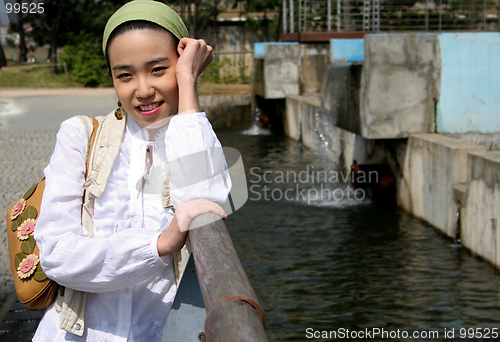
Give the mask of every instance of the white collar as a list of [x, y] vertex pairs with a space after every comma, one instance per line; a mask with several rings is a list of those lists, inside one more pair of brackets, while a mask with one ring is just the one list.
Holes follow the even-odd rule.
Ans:
[[145, 127], [139, 124], [132, 116], [127, 114], [127, 125], [130, 132], [133, 136], [141, 140], [150, 141], [155, 141], [159, 137], [160, 133], [166, 131], [169, 125], [170, 119], [171, 121], [172, 116], [167, 117], [157, 121]]

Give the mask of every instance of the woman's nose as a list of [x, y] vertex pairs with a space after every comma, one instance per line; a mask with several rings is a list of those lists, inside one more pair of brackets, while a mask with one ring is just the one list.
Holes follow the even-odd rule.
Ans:
[[138, 83], [136, 91], [136, 97], [141, 98], [146, 98], [150, 97], [154, 95], [154, 88], [145, 78], [141, 78]]

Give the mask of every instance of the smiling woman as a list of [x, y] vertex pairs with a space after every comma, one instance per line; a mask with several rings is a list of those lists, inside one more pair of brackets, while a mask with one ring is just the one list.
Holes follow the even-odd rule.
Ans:
[[[108, 55], [114, 87], [124, 110], [140, 124], [145, 126], [174, 115], [178, 109], [179, 93], [176, 77], [176, 65], [179, 57], [171, 42], [171, 34], [164, 30], [141, 29], [125, 32], [113, 39], [108, 47]], [[197, 104], [192, 104], [194, 110], [198, 112]]]
[[[88, 177], [85, 172], [88, 140], [84, 123], [80, 118], [72, 118], [62, 123], [49, 166], [45, 169], [46, 185], [35, 234], [40, 253], [40, 264], [48, 277], [65, 287], [65, 291], [46, 312], [34, 337], [34, 341], [96, 341], [107, 340], [112, 336], [114, 341], [159, 341], [177, 290], [173, 256], [184, 246], [188, 228], [193, 218], [202, 213], [212, 212], [225, 219], [226, 215], [220, 204], [227, 200], [231, 182], [224, 158], [216, 158], [213, 154], [221, 150], [221, 145], [205, 115], [199, 108], [196, 80], [212, 59], [212, 48], [203, 41], [187, 38], [188, 32], [180, 17], [169, 7], [162, 3], [149, 0], [136, 0], [122, 6], [109, 20], [104, 31], [103, 51], [107, 59], [115, 91], [120, 102], [118, 108], [106, 116], [97, 118], [100, 123]], [[155, 181], [152, 170], [160, 170], [160, 182]], [[192, 155], [204, 154], [203, 164]], [[82, 211], [82, 198], [85, 193], [86, 200]]]

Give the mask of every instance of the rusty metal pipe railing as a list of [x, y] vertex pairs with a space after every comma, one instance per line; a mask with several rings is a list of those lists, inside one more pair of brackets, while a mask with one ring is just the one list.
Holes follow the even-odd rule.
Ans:
[[206, 341], [257, 342], [268, 341], [265, 331], [265, 321], [261, 307], [240, 262], [224, 222], [216, 214], [206, 213], [195, 218], [191, 224], [189, 234], [192, 250], [197, 272], [199, 283], [207, 313], [205, 328]]

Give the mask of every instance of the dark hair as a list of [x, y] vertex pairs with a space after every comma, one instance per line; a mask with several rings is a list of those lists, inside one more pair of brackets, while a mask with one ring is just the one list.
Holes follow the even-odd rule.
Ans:
[[144, 30], [148, 29], [151, 30], [168, 32], [172, 46], [178, 55], [177, 48], [180, 40], [169, 31], [163, 27], [159, 25], [149, 21], [143, 20], [135, 20], [126, 22], [118, 26], [110, 35], [107, 42], [106, 49], [106, 59], [108, 67], [109, 74], [111, 75], [110, 65], [109, 58], [109, 48], [113, 40], [118, 36], [129, 31]]

